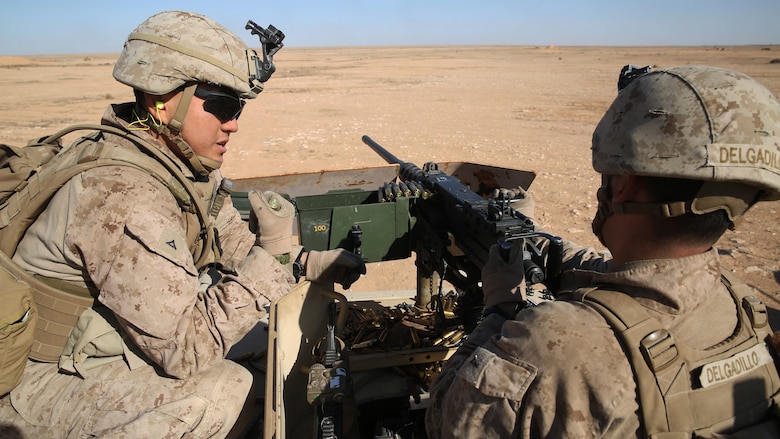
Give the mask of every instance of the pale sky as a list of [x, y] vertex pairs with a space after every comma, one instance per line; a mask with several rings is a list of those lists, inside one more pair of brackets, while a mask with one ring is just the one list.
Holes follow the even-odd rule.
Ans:
[[183, 9], [206, 15], [238, 34], [252, 47], [258, 47], [258, 39], [243, 28], [249, 18], [264, 27], [271, 23], [284, 32], [286, 47], [351, 46], [483, 45], [597, 45], [601, 46], [730, 45], [759, 45], [780, 44], [780, 0], [659, 0], [638, 2], [627, 0], [293, 0], [264, 1], [260, 0], [159, 1], [71, 0], [3, 0], [0, 6], [0, 55], [76, 54], [85, 53], [118, 53], [127, 35], [148, 16], [164, 10]]

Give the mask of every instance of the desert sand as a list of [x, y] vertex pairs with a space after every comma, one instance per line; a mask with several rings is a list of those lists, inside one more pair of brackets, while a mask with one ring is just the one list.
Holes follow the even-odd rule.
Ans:
[[[599, 178], [590, 165], [591, 132], [616, 94], [617, 74], [625, 63], [658, 68], [680, 65], [712, 65], [739, 70], [761, 81], [776, 95], [780, 95], [780, 46], [698, 47], [427, 47], [285, 48], [276, 55], [277, 70], [258, 99], [249, 103], [240, 119], [240, 130], [231, 137], [223, 173], [235, 179], [301, 172], [380, 166], [385, 162], [360, 141], [366, 133], [401, 158], [414, 163], [460, 161], [534, 171], [538, 175], [530, 189], [536, 201], [536, 222], [566, 239], [600, 247], [590, 230]], [[74, 123], [97, 122], [108, 104], [132, 100], [132, 91], [112, 78], [111, 73], [117, 54], [0, 57], [0, 143], [21, 144]], [[757, 204], [736, 232], [728, 232], [718, 244], [724, 264], [757, 290], [768, 305], [773, 322], [780, 322], [780, 202]], [[373, 272], [392, 272], [394, 266], [369, 267], [369, 278]]]

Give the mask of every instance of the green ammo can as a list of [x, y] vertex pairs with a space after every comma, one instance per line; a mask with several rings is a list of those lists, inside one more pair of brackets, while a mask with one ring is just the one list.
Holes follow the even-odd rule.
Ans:
[[300, 239], [301, 245], [310, 250], [324, 250], [342, 248], [361, 254], [366, 262], [375, 262], [402, 259], [411, 257], [411, 245], [410, 230], [413, 224], [413, 219], [409, 213], [410, 202], [414, 202], [415, 198], [400, 198], [393, 202], [379, 202], [377, 191], [358, 190], [334, 190], [323, 194], [296, 197], [294, 201], [298, 211]]

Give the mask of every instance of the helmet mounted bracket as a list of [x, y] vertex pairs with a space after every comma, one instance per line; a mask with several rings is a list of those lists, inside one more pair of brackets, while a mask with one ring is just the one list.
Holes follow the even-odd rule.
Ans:
[[258, 35], [261, 45], [262, 61], [254, 50], [247, 50], [248, 63], [250, 71], [249, 74], [250, 87], [258, 93], [262, 90], [262, 83], [266, 82], [275, 71], [275, 66], [273, 62], [273, 56], [277, 51], [283, 47], [284, 33], [270, 24], [266, 30], [254, 22], [249, 19], [245, 27], [253, 35]]

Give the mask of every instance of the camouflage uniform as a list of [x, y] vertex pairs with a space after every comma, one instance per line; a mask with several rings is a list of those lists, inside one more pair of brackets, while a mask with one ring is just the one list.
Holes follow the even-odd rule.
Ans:
[[[635, 438], [640, 427], [633, 371], [611, 328], [596, 311], [579, 302], [555, 301], [521, 311], [514, 320], [507, 320], [496, 314], [489, 315], [470, 336], [468, 340], [446, 364], [431, 389], [432, 402], [425, 417], [430, 438], [551, 437], [584, 438], [596, 437]], [[592, 249], [578, 248], [567, 242], [567, 265], [581, 267], [570, 272], [572, 282], [581, 285], [607, 284], [632, 295], [659, 321], [689, 344], [699, 348], [711, 346], [731, 335], [737, 322], [735, 305], [727, 289], [720, 283], [720, 267], [716, 250], [685, 258], [635, 262], [611, 269], [609, 257], [596, 254]], [[714, 322], [711, 315], [723, 316]]]
[[[266, 314], [265, 305], [287, 293], [295, 281], [291, 273], [262, 248], [254, 246], [255, 238], [228, 199], [216, 219], [224, 262], [234, 261], [235, 273], [212, 271], [212, 278], [202, 284], [187, 245], [185, 223], [180, 207], [165, 185], [142, 171], [125, 167], [102, 167], [82, 173], [60, 190], [23, 239], [14, 258], [24, 269], [52, 278], [92, 282], [99, 291], [98, 301], [110, 311], [82, 315], [76, 328], [85, 326], [79, 341], [75, 330], [59, 365], [30, 362], [22, 383], [0, 403], [0, 421], [20, 424], [31, 437], [80, 437], [105, 434], [130, 437], [180, 437], [188, 431], [196, 438], [224, 434], [232, 427], [252, 384], [251, 373], [224, 358], [231, 346], [247, 333]], [[133, 104], [125, 104], [109, 109], [102, 123], [126, 127]], [[107, 320], [109, 332], [119, 331], [125, 343], [120, 347], [92, 328]], [[214, 170], [208, 179], [196, 184], [204, 199], [211, 198], [215, 182], [222, 177]], [[166, 148], [160, 147], [190, 177], [190, 169]], [[110, 135], [107, 140], [120, 143], [128, 142]]]
[[[205, 16], [183, 11], [167, 11], [151, 16], [130, 33], [114, 67], [113, 78], [135, 90], [136, 102], [111, 106], [102, 123], [130, 131], [161, 150], [150, 163], [114, 167], [109, 157], [117, 148], [135, 150], [129, 138], [103, 132], [78, 141], [95, 147], [94, 158], [110, 165], [90, 168], [74, 177], [59, 190], [25, 234], [12, 260], [24, 269], [40, 276], [58, 296], [35, 295], [54, 317], [37, 316], [40, 351], [34, 342], [31, 358], [54, 362], [64, 342], [58, 364], [28, 362], [22, 383], [0, 402], [0, 429], [10, 422], [35, 437], [223, 437], [234, 427], [252, 387], [252, 374], [224, 358], [232, 346], [266, 316], [266, 305], [289, 292], [296, 279], [282, 261], [291, 266], [294, 206], [275, 192], [248, 192], [251, 209], [248, 228], [221, 189], [220, 158], [201, 136], [220, 133], [223, 142], [235, 129], [246, 99], [255, 99], [275, 69], [271, 56], [282, 47], [283, 34], [276, 29], [262, 30], [255, 24], [251, 32], [261, 32], [261, 55], [229, 30]], [[328, 285], [338, 282], [346, 289], [365, 272], [365, 262], [357, 255], [342, 249], [306, 252], [306, 280]], [[94, 296], [99, 304], [83, 311], [77, 303], [89, 303]], [[75, 326], [63, 322], [77, 316]]]
[[[726, 343], [738, 325], [737, 306], [721, 279], [721, 269], [716, 249], [704, 250], [726, 226], [736, 226], [744, 213], [757, 201], [780, 199], [780, 104], [771, 92], [751, 78], [737, 72], [702, 66], [685, 66], [644, 74], [624, 87], [593, 132], [592, 157], [594, 169], [603, 176], [592, 230], [603, 242], [607, 217], [628, 214], [669, 218], [717, 213], [718, 225], [682, 235], [694, 245], [676, 243], [673, 249], [643, 241], [637, 247], [638, 253], [626, 254], [631, 242], [621, 240], [612, 251], [626, 262], [616, 267], [610, 257], [570, 243], [564, 245], [564, 269], [560, 291], [599, 286], [629, 295], [682, 344], [701, 350]], [[429, 438], [467, 437], [576, 438], [604, 437], [625, 438], [643, 434], [634, 373], [613, 329], [599, 312], [582, 302], [559, 300], [524, 309], [508, 320], [501, 310], [522, 300], [523, 271], [516, 244], [506, 261], [491, 249], [491, 259], [482, 272], [486, 306], [503, 306], [487, 316], [448, 362], [431, 386], [431, 404], [425, 417]], [[702, 182], [695, 195], [672, 195], [689, 199], [656, 199], [632, 195], [618, 201], [609, 188], [610, 177], [625, 175]], [[625, 216], [616, 218], [609, 232], [631, 231]], [[755, 392], [771, 407], [775, 387]], [[660, 252], [675, 253], [688, 256], [670, 259], [645, 259]], [[653, 235], [637, 233], [619, 235], [614, 239], [649, 238]], [[744, 426], [768, 415], [768, 409]], [[712, 430], [720, 433], [726, 424]]]

